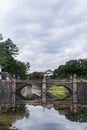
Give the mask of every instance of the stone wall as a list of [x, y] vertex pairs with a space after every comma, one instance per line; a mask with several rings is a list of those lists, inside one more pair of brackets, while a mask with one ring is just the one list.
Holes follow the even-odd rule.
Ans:
[[12, 87], [12, 84], [10, 80], [9, 82], [5, 80], [6, 81], [0, 81], [0, 103], [7, 103], [11, 102], [11, 93], [12, 89], [11, 91]]
[[78, 83], [77, 93], [78, 103], [87, 103], [87, 82], [82, 81]]

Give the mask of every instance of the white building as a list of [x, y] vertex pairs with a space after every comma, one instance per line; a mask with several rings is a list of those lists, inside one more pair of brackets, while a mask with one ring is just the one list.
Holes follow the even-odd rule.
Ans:
[[50, 70], [46, 70], [44, 73], [44, 76], [47, 77], [49, 77], [53, 75], [53, 71], [49, 69]]

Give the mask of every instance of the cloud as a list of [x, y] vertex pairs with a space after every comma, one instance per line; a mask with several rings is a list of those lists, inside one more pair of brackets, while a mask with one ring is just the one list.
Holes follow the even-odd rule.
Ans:
[[67, 1], [63, 0], [43, 0], [45, 1], [39, 0], [31, 0], [33, 1], [27, 0], [1, 0], [0, 7], [0, 32], [3, 33], [3, 36], [5, 39], [10, 37], [13, 41], [19, 48], [20, 52], [19, 56], [17, 58], [22, 61], [26, 62], [30, 62], [31, 66], [31, 71], [44, 71], [50, 68], [54, 70], [57, 67], [61, 64], [63, 64], [67, 61], [71, 59], [80, 58], [87, 58], [87, 52], [86, 48], [87, 44], [87, 37], [86, 39], [87, 31], [87, 2], [84, 0], [71, 0]]

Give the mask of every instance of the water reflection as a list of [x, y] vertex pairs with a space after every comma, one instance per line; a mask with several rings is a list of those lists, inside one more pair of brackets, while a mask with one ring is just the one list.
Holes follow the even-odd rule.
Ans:
[[80, 109], [80, 111], [79, 109], [77, 113], [73, 113], [71, 112], [65, 117], [68, 119], [75, 122], [87, 122], [87, 109]]
[[6, 104], [2, 104], [0, 108], [0, 129], [3, 130], [30, 130], [28, 129], [39, 130], [37, 129], [42, 130], [85, 130], [87, 127], [87, 109], [85, 108], [78, 107], [78, 111], [75, 113], [72, 111], [70, 106], [68, 106], [65, 104], [59, 106], [57, 103], [57, 102], [53, 104], [42, 104], [41, 102], [37, 103], [34, 102], [33, 105], [30, 105], [30, 103], [26, 104], [21, 104], [15, 103], [14, 106], [10, 104], [11, 105]]
[[25, 105], [21, 105], [23, 104], [17, 105], [15, 103], [15, 108], [13, 105], [9, 104], [2, 104], [2, 106], [0, 106], [0, 130], [10, 130], [10, 125], [11, 127], [12, 123], [19, 119], [21, 119], [26, 116], [25, 112], [26, 114], [25, 110], [26, 112]]
[[86, 127], [87, 129], [87, 123], [73, 122], [65, 118], [67, 117], [64, 115], [62, 115], [52, 107], [51, 109], [45, 108], [41, 106], [26, 105], [27, 110], [29, 113], [29, 117], [27, 118], [25, 117], [21, 120], [17, 120], [14, 124], [13, 122], [13, 126], [14, 126], [19, 130], [39, 130], [37, 129], [42, 130], [85, 130]]
[[[85, 105], [83, 102], [79, 103], [78, 100], [71, 100], [74, 98], [70, 99], [61, 101], [44, 100], [46, 101], [44, 103], [43, 100], [23, 100], [19, 98], [13, 93], [10, 95], [1, 95], [0, 100], [0, 129], [3, 130], [41, 130], [86, 130], [87, 128], [87, 105], [85, 101]], [[76, 98], [76, 95], [75, 96]]]

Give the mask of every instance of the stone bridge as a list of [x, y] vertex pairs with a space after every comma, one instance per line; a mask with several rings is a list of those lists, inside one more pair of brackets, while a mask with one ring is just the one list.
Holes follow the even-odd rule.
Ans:
[[16, 82], [16, 92], [19, 93], [21, 89], [27, 86], [31, 88], [34, 87], [32, 88], [40, 89], [41, 91], [42, 87], [42, 80], [16, 80], [15, 84]]
[[[74, 79], [75, 80], [69, 81], [65, 82], [67, 81], [55, 80], [47, 79], [43, 78], [42, 80], [18, 80], [14, 79], [7, 81], [9, 80], [0, 80], [0, 92], [1, 94], [5, 93], [8, 94], [13, 93], [11, 94], [15, 95], [15, 93], [20, 93], [21, 89], [25, 88], [27, 85], [29, 89], [30, 87], [29, 92], [32, 89], [38, 90], [37, 89], [41, 92], [41, 98], [44, 103], [46, 100], [46, 93], [48, 89], [49, 91], [49, 87], [50, 87], [54, 85], [60, 86], [60, 85], [64, 86], [68, 89], [69, 89], [73, 98], [73, 102], [75, 102], [76, 103], [78, 99], [79, 102], [83, 102], [83, 100], [87, 101], [87, 80], [82, 80], [78, 81]], [[14, 95], [13, 98], [14, 100]], [[77, 96], [78, 94], [78, 98]]]
[[73, 91], [73, 87], [71, 86], [73, 86], [71, 81], [67, 82], [62, 81], [58, 80], [52, 80], [48, 79], [50, 80], [44, 80], [46, 81], [40, 80], [16, 80], [16, 92], [20, 92], [20, 90], [26, 86], [29, 86], [31, 88], [32, 87], [36, 89], [42, 90], [42, 87], [45, 82], [46, 87], [45, 85], [47, 91], [49, 88], [50, 87], [54, 85], [60, 86], [58, 85], [60, 85], [64, 86], [71, 91]]
[[49, 86], [50, 87], [54, 85], [61, 86], [59, 85], [64, 86], [70, 91], [70, 92], [73, 97], [73, 101], [76, 102], [77, 98], [76, 97], [78, 96], [76, 96], [78, 88], [78, 86], [77, 81], [67, 81], [67, 82], [59, 80], [55, 80], [47, 79], [43, 78], [42, 80], [15, 80], [13, 84], [14, 87], [15, 85], [16, 90], [15, 88], [15, 92], [20, 94], [20, 91], [24, 88], [26, 87], [26, 89], [27, 87], [26, 92], [29, 91], [29, 92], [32, 91], [32, 92], [38, 90], [41, 92], [41, 97], [43, 102], [47, 101], [46, 100], [47, 90], [49, 90]]

